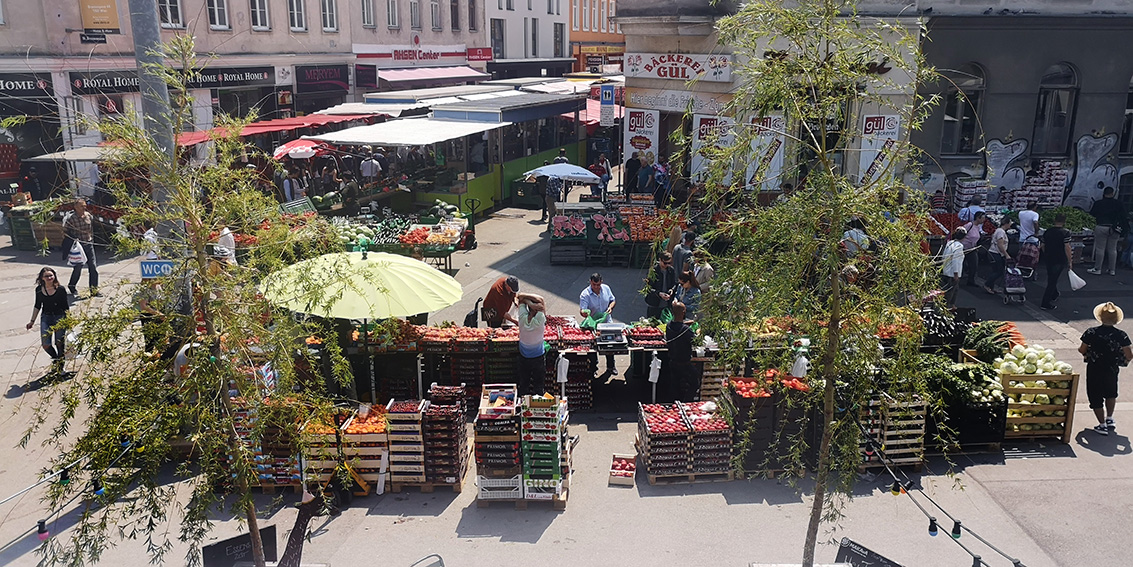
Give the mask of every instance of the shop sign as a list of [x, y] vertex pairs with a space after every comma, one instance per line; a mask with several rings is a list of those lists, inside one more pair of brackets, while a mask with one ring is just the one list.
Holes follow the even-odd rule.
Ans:
[[843, 536], [835, 560], [837, 563], [847, 563], [853, 567], [901, 567], [901, 565]]
[[359, 65], [355, 64], [355, 83], [358, 88], [378, 88], [378, 75], [376, 66], [372, 65]]
[[86, 33], [84, 32], [79, 34], [80, 36], [80, 43], [85, 44], [103, 44], [107, 43], [107, 39], [106, 34], [98, 33]]
[[660, 117], [659, 112], [652, 110], [626, 109], [623, 120], [624, 124], [623, 149], [622, 164], [629, 160], [634, 152], [638, 152], [639, 156], [644, 155], [646, 159], [646, 163], [650, 165], [654, 164], [659, 150], [659, 139]]
[[[252, 558], [251, 536], [246, 533], [202, 548], [202, 562], [205, 567], [232, 567], [241, 562], [250, 562]], [[277, 561], [277, 540], [276, 527], [273, 525], [260, 529], [260, 536], [262, 541], [264, 554], [267, 561]]]
[[[710, 147], [718, 149], [730, 146], [734, 143], [734, 132], [735, 120], [731, 117], [712, 115], [698, 115], [693, 115], [693, 137], [691, 151], [691, 176], [694, 181], [699, 182], [703, 181], [707, 178], [712, 160], [706, 153]], [[725, 184], [730, 184], [732, 174], [727, 174], [722, 181]]]
[[653, 109], [668, 112], [676, 112], [685, 113], [691, 107], [692, 112], [702, 114], [722, 114], [733, 95], [718, 93], [694, 92], [677, 90], [637, 88], [627, 87], [625, 91], [626, 103], [628, 107]]
[[621, 54], [625, 52], [625, 48], [624, 45], [599, 45], [595, 46], [580, 46], [579, 53], [584, 54]]
[[[418, 36], [414, 35], [412, 45], [402, 45], [353, 44], [353, 52], [360, 59], [376, 59], [380, 61], [379, 67], [404, 67], [415, 66], [420, 63], [465, 63], [471, 60], [470, 51], [464, 44], [454, 45], [422, 45]], [[478, 50], [487, 49], [487, 55], [482, 51], [477, 51], [477, 61], [490, 61], [481, 57], [491, 56], [491, 48], [473, 48]]]
[[48, 74], [0, 74], [0, 98], [5, 97], [48, 97], [53, 96], [52, 80]]
[[83, 32], [89, 35], [121, 34], [116, 0], [80, 0], [80, 9]]
[[491, 47], [476, 47], [474, 48], [467, 48], [466, 57], [467, 61], [472, 62], [478, 62], [493, 61], [493, 51]]
[[900, 131], [900, 115], [873, 115], [864, 117], [861, 133], [861, 146], [859, 156], [859, 180], [862, 185], [878, 179], [889, 166], [895, 151], [895, 147]]
[[732, 62], [730, 54], [682, 54], [631, 53], [624, 56], [625, 77], [661, 79], [686, 81], [697, 80], [712, 82], [730, 82]]
[[749, 134], [751, 138], [751, 157], [746, 168], [747, 190], [774, 191], [783, 185], [781, 178], [785, 153], [786, 133], [786, 120], [780, 113], [764, 117], [751, 117], [746, 122], [752, 130]]
[[296, 91], [300, 93], [321, 92], [345, 92], [349, 90], [349, 71], [347, 65], [323, 65], [318, 66], [296, 66]]
[[[135, 92], [139, 90], [139, 79], [136, 71], [73, 72], [69, 74], [72, 95], [76, 96], [128, 92]], [[222, 88], [244, 86], [273, 85], [274, 79], [274, 69], [270, 67], [256, 67], [252, 68], [202, 68], [190, 84], [194, 88]]]

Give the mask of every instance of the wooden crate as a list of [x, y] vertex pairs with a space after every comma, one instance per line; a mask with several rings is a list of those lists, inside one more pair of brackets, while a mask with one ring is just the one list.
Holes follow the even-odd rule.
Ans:
[[882, 466], [881, 453], [886, 456], [890, 465], [910, 465], [919, 468], [923, 462], [927, 406], [925, 402], [918, 398], [907, 400], [898, 400], [883, 393], [880, 399], [872, 400], [860, 418], [865, 429], [876, 445], [880, 445], [881, 451], [867, 452], [868, 445], [863, 438], [860, 446], [863, 460], [861, 468]]
[[703, 366], [699, 398], [700, 401], [707, 401], [723, 395], [728, 378], [731, 374], [725, 365], [719, 364], [712, 362], [704, 362]]
[[[636, 466], [637, 454], [620, 454], [614, 453], [612, 457], [610, 473], [608, 481], [608, 485], [615, 486], [635, 486], [636, 482]], [[616, 471], [613, 467], [613, 462], [619, 459], [624, 459], [634, 464], [635, 466], [634, 474], [630, 476], [617, 476], [614, 472], [625, 472], [623, 471]]]
[[[1022, 404], [1008, 401], [1008, 413], [1005, 439], [1025, 439], [1058, 438], [1063, 443], [1070, 442], [1076, 398], [1080, 379], [1078, 374], [1062, 374], [1060, 375], [1002, 375], [1001, 380], [1004, 394], [1010, 399], [1022, 395], [1038, 395], [1043, 394], [1049, 397], [1059, 396], [1064, 397], [1064, 404]], [[1039, 380], [1049, 382], [1069, 382], [1068, 388], [1031, 388], [1009, 385], [1013, 382], [1034, 381]], [[1013, 410], [1035, 412], [1064, 412], [1064, 416], [1042, 416], [1012, 417]], [[1025, 431], [1020, 426], [1043, 426], [1047, 424], [1055, 424], [1056, 428]]]

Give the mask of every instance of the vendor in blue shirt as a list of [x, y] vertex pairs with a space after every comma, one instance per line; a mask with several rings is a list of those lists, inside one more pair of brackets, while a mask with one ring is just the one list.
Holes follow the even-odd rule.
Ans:
[[[602, 314], [608, 314], [604, 322], [612, 322], [612, 311], [616, 304], [616, 299], [609, 286], [604, 283], [600, 273], [595, 272], [590, 277], [590, 285], [581, 292], [579, 303], [581, 317], [591, 316], [595, 319], [599, 319]], [[607, 375], [615, 375], [617, 371], [613, 354], [606, 354]], [[590, 357], [596, 370], [597, 364], [597, 353], [592, 353]]]

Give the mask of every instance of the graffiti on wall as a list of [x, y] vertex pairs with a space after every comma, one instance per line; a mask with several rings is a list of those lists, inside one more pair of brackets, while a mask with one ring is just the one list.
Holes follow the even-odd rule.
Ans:
[[993, 203], [999, 202], [1007, 195], [1000, 195], [1000, 191], [1013, 192], [1022, 188], [1025, 180], [1025, 173], [1022, 167], [1011, 165], [1024, 157], [1029, 146], [1029, 142], [1024, 139], [1018, 139], [1006, 144], [997, 138], [988, 142], [986, 150], [986, 169], [985, 178], [989, 187], [988, 202]]
[[1117, 187], [1118, 179], [1117, 167], [1108, 162], [1111, 151], [1118, 145], [1118, 134], [1112, 133], [1101, 137], [1083, 136], [1076, 142], [1076, 165], [1070, 185], [1071, 186], [1062, 205], [1080, 208], [1089, 211], [1095, 201], [1101, 199], [1105, 187]]
[[1070, 172], [1062, 161], [1045, 159], [1032, 164], [1028, 171], [1023, 168], [1030, 142], [1025, 139], [1017, 139], [1008, 143], [995, 139], [988, 141], [985, 152], [985, 168], [982, 185], [987, 187], [987, 202], [1017, 208], [1034, 199], [1044, 206], [1068, 206], [1089, 210], [1094, 202], [1100, 198], [1105, 187], [1116, 187], [1118, 182], [1118, 169], [1108, 161], [1118, 142], [1118, 134], [1112, 133], [1102, 136], [1087, 135], [1080, 137], [1075, 145], [1074, 168]]

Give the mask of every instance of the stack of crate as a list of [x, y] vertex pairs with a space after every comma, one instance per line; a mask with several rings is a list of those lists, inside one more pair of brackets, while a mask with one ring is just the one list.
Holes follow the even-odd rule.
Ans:
[[[476, 404], [481, 385], [485, 384], [486, 364], [486, 358], [484, 354], [463, 355], [454, 354], [449, 357], [451, 373], [451, 384], [463, 384], [466, 388], [467, 399], [471, 406]], [[508, 381], [514, 381], [514, 374], [508, 377]]]
[[520, 427], [523, 467], [524, 500], [550, 500], [562, 494], [568, 477], [570, 457], [567, 435], [567, 402], [556, 397], [526, 396], [520, 411]]
[[910, 396], [904, 399], [897, 399], [883, 392], [864, 409], [860, 418], [865, 430], [860, 445], [863, 461], [861, 468], [884, 466], [882, 454], [887, 458], [889, 465], [910, 465], [918, 470], [923, 463], [927, 405], [925, 401], [916, 396]]
[[714, 402], [702, 402], [682, 403], [678, 403], [692, 433], [690, 437], [691, 471], [698, 474], [727, 473], [731, 472], [732, 442], [732, 427], [717, 411], [717, 407]]
[[[577, 411], [586, 411], [593, 408], [593, 398], [591, 384], [594, 378], [594, 369], [587, 355], [566, 355], [569, 363], [565, 388], [566, 396], [572, 410]], [[557, 370], [547, 375], [554, 377], [545, 383], [553, 384], [557, 378]]]
[[478, 500], [517, 500], [523, 497], [519, 419], [515, 411], [516, 387], [512, 384], [495, 384], [483, 386], [479, 408], [474, 426], [478, 495]]
[[639, 451], [643, 458], [648, 474], [652, 477], [687, 476], [691, 470], [690, 451], [690, 431], [679, 407], [674, 404], [639, 404], [639, 429], [638, 433]]
[[278, 487], [296, 487], [300, 485], [301, 478], [298, 461], [289, 443], [273, 442], [281, 437], [278, 432], [264, 431], [261, 441], [256, 441], [253, 431], [256, 426], [256, 410], [240, 398], [232, 398], [232, 404], [235, 410], [233, 418], [236, 434], [248, 447], [253, 456], [257, 477], [257, 484], [266, 491], [271, 491]]
[[424, 422], [424, 446], [425, 483], [460, 485], [467, 470], [468, 458], [467, 436], [465, 432], [465, 414], [462, 403], [453, 405], [440, 405], [432, 404], [425, 409]]
[[699, 401], [709, 401], [714, 399], [723, 394], [729, 376], [731, 375], [725, 365], [706, 360], [702, 364], [702, 375], [699, 396]]
[[423, 414], [429, 403], [422, 400], [396, 401], [392, 399], [386, 407], [386, 414], [388, 421], [388, 430], [390, 465], [390, 480], [392, 484], [405, 483], [425, 483], [425, 458], [424, 435], [422, 427]]
[[385, 484], [385, 476], [388, 470], [389, 459], [388, 426], [385, 408], [381, 406], [363, 406], [343, 424], [341, 433], [343, 458], [353, 467], [355, 472], [361, 478], [372, 485]]

